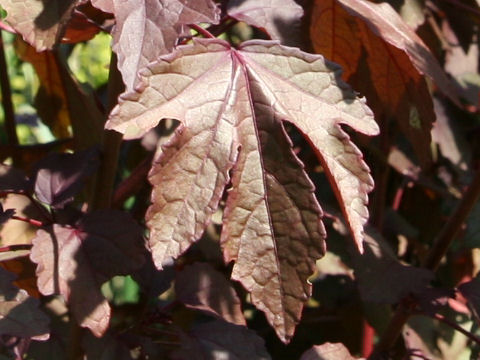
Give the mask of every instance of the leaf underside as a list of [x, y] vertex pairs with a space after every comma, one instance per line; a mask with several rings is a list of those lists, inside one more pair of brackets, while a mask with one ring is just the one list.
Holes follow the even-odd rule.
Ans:
[[373, 181], [359, 151], [339, 125], [344, 124], [368, 135], [378, 134], [378, 128], [368, 107], [339, 79], [340, 68], [319, 56], [311, 55], [292, 48], [284, 47], [273, 41], [248, 41], [236, 50], [220, 39], [195, 40], [193, 45], [181, 46], [172, 54], [162, 57], [142, 72], [142, 80], [136, 91], [122, 96], [119, 105], [112, 113], [106, 127], [124, 133], [126, 138], [140, 137], [164, 118], [178, 119], [181, 123], [176, 133], [155, 161], [149, 176], [153, 186], [152, 203], [145, 217], [151, 233], [149, 242], [156, 266], [160, 268], [181, 254], [195, 241], [199, 239], [217, 208], [225, 187], [232, 181], [225, 209], [221, 242], [226, 262], [235, 261], [232, 278], [241, 282], [251, 294], [253, 303], [263, 311], [283, 342], [290, 339], [299, 320], [304, 303], [310, 295], [311, 287], [307, 280], [314, 270], [315, 261], [325, 252], [325, 232], [321, 219], [322, 212], [314, 194], [314, 187], [303, 169], [303, 165], [292, 150], [292, 145], [282, 125], [283, 120], [291, 122], [303, 133], [315, 149], [336, 193], [358, 247], [362, 250], [363, 226], [368, 216], [367, 193], [373, 188]]

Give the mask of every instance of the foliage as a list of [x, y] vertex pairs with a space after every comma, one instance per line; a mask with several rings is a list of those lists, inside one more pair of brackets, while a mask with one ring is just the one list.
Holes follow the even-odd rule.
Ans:
[[480, 179], [476, 161], [480, 80], [478, 69], [480, 6], [475, 2], [403, 0], [380, 3], [364, 0], [197, 0], [68, 0], [2, 0], [0, 70], [3, 112], [0, 177], [0, 312], [1, 354], [7, 358], [58, 359], [330, 359], [477, 358], [480, 348], [478, 329], [480, 243], [478, 238]]

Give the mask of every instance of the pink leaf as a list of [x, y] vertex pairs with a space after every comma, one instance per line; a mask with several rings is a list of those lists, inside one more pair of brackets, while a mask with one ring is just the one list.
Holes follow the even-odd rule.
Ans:
[[154, 261], [159, 268], [177, 257], [202, 235], [229, 181], [229, 171], [233, 171], [232, 185], [227, 202], [221, 239], [226, 261], [236, 261], [232, 274], [233, 279], [240, 281], [251, 294], [253, 303], [263, 310], [281, 338], [286, 342], [292, 336], [303, 306], [311, 292], [307, 279], [314, 270], [315, 261], [324, 253], [324, 230], [321, 220], [321, 211], [314, 194], [314, 188], [303, 169], [303, 165], [292, 152], [290, 142], [282, 124], [282, 119], [291, 122], [305, 135], [317, 152], [346, 216], [356, 243], [362, 250], [363, 226], [368, 216], [367, 193], [374, 187], [369, 171], [358, 150], [339, 125], [346, 124], [370, 136], [379, 132], [369, 108], [339, 78], [340, 68], [317, 55], [312, 55], [268, 41], [252, 41], [242, 44], [239, 50], [232, 49], [227, 42], [217, 39], [195, 40], [193, 45], [180, 47], [172, 54], [161, 58], [142, 73], [143, 79], [137, 91], [123, 96], [119, 106], [113, 111], [106, 127], [124, 133], [126, 138], [135, 138], [143, 135], [163, 118], [176, 118], [183, 123], [153, 165], [149, 180], [153, 183], [152, 204], [146, 215]]
[[131, 91], [137, 82], [137, 72], [161, 55], [169, 53], [173, 48], [178, 38], [189, 34], [186, 25], [201, 22], [217, 23], [219, 19], [219, 10], [212, 0], [197, 0], [193, 1], [183, 0], [92, 0], [92, 4], [104, 11], [114, 13], [116, 23], [113, 33], [113, 50], [117, 53], [119, 61], [118, 65], [127, 88]]
[[61, 40], [65, 30], [65, 26], [71, 16], [73, 9], [80, 0], [45, 0], [41, 1], [35, 0], [5, 0], [0, 4], [7, 12], [7, 18], [5, 19], [17, 32], [21, 34], [25, 41], [34, 46], [38, 52], [52, 48]]
[[229, 0], [228, 5], [227, 12], [229, 16], [253, 26], [265, 29], [272, 39], [281, 41], [284, 45], [298, 46], [299, 40], [301, 36], [301, 19], [304, 13], [303, 8], [293, 0]]

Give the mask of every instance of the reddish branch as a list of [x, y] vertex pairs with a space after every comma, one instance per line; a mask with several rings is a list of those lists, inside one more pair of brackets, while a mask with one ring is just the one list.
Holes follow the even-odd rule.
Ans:
[[[437, 269], [442, 259], [464, 223], [478, 199], [480, 195], [480, 171], [477, 171], [473, 180], [469, 188], [468, 188], [454, 212], [450, 218], [437, 236], [425, 262], [424, 267], [433, 271]], [[379, 358], [393, 346], [401, 333], [403, 327], [413, 312], [415, 306], [409, 298], [405, 298], [400, 303], [395, 313], [374, 352], [368, 359], [375, 359]], [[454, 324], [449, 322], [449, 326]], [[458, 330], [454, 325], [452, 327]]]
[[196, 24], [190, 24], [189, 27], [205, 37], [206, 38], [214, 38], [216, 37], [207, 30]]

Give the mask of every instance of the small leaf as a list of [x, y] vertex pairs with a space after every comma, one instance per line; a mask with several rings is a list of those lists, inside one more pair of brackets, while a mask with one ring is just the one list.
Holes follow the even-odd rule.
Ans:
[[271, 359], [265, 348], [263, 339], [244, 326], [236, 325], [218, 320], [195, 326], [189, 334], [182, 334], [181, 339], [181, 349], [177, 350], [173, 353], [172, 359], [179, 360], [204, 359], [214, 360], [231, 359], [254, 359], [258, 360]]
[[163, 118], [179, 119], [182, 123], [153, 165], [149, 178], [153, 185], [152, 204], [145, 215], [151, 232], [149, 241], [156, 266], [160, 268], [182, 253], [201, 236], [218, 204], [229, 179], [229, 171], [233, 170], [232, 186], [227, 201], [221, 240], [226, 261], [236, 261], [231, 277], [241, 282], [252, 295], [252, 302], [263, 311], [281, 338], [286, 342], [292, 336], [303, 306], [312, 290], [306, 279], [314, 272], [315, 262], [324, 252], [324, 233], [319, 205], [314, 195], [314, 188], [303, 169], [303, 165], [293, 153], [281, 120], [287, 120], [299, 128], [316, 150], [347, 218], [356, 244], [362, 249], [363, 226], [368, 216], [366, 205], [368, 192], [374, 187], [369, 171], [358, 150], [339, 126], [343, 123], [372, 136], [379, 131], [370, 111], [339, 78], [340, 68], [318, 56], [312, 55], [268, 41], [252, 41], [242, 44], [239, 50], [232, 49], [228, 43], [217, 39], [196, 40], [193, 45], [179, 47], [175, 52], [150, 65], [143, 73], [143, 80], [137, 91], [123, 96], [118, 107], [113, 111], [106, 127], [124, 133], [127, 139], [142, 136]]
[[200, 310], [223, 319], [226, 321], [239, 325], [247, 325], [241, 309], [241, 303], [233, 287], [221, 273], [216, 271], [209, 264], [196, 263], [185, 267], [181, 272], [177, 273], [175, 284], [175, 292], [178, 300], [184, 303], [187, 307]]
[[61, 294], [70, 305], [75, 317], [81, 326], [90, 328], [95, 336], [102, 336], [108, 327], [110, 316], [110, 307], [100, 291], [101, 285], [115, 275], [126, 275], [138, 268], [142, 265], [144, 253], [142, 237], [142, 229], [131, 219], [129, 215], [118, 211], [110, 211], [104, 210], [88, 214], [78, 222], [75, 227], [68, 227], [55, 224], [47, 230], [39, 230], [36, 237], [32, 242], [33, 246], [30, 257], [33, 262], [37, 264], [37, 281], [40, 292], [45, 295]]
[[101, 29], [98, 25], [93, 22], [83, 13], [75, 9], [72, 14], [72, 16], [65, 30], [65, 32], [62, 38], [62, 43], [76, 43], [90, 40], [97, 34], [99, 33]]
[[300, 360], [352, 360], [359, 359], [352, 356], [347, 348], [341, 343], [325, 343], [321, 345], [316, 345], [311, 348], [302, 354]]
[[301, 19], [304, 13], [303, 8], [293, 0], [230, 0], [228, 3], [227, 12], [229, 16], [253, 26], [265, 29], [273, 40], [280, 40], [284, 45], [297, 46], [301, 40]]
[[40, 304], [38, 300], [28, 295], [26, 291], [13, 286], [12, 282], [15, 276], [4, 269], [0, 268], [0, 335], [8, 335], [26, 338], [32, 338], [36, 340], [46, 340], [49, 336], [48, 330], [49, 318], [42, 312], [38, 309]]
[[99, 165], [98, 149], [94, 148], [93, 149], [77, 152], [73, 154], [65, 153], [61, 154], [57, 153], [52, 154], [37, 164], [38, 169], [35, 180], [35, 194], [39, 200], [55, 208], [61, 208], [67, 203], [73, 200], [73, 198], [82, 188], [86, 179], [94, 173]]
[[80, 0], [4, 0], [1, 5], [8, 12], [5, 21], [9, 23], [17, 32], [21, 34], [25, 41], [35, 47], [36, 51], [40, 52], [48, 49], [52, 49], [61, 39], [64, 33], [65, 25], [68, 21], [74, 8]]
[[186, 25], [202, 22], [217, 23], [219, 19], [219, 10], [213, 0], [197, 0], [193, 1], [183, 0], [135, 0], [127, 2], [120, 0], [92, 0], [92, 4], [104, 11], [115, 14], [116, 24], [113, 31], [113, 38], [112, 49], [118, 54], [118, 62], [127, 90], [132, 90], [138, 81], [137, 72], [161, 55], [171, 52], [179, 37], [188, 35], [188, 29]]

